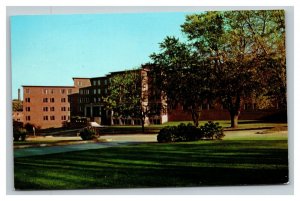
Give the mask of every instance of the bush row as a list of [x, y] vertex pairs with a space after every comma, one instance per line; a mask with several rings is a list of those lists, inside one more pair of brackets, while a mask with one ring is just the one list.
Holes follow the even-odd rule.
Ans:
[[181, 123], [180, 125], [176, 126], [169, 126], [165, 127], [159, 131], [159, 133], [157, 137], [157, 141], [160, 142], [177, 142], [194, 141], [204, 139], [211, 139], [209, 140], [217, 139], [221, 139], [225, 136], [223, 130], [222, 126], [219, 125], [219, 123], [215, 123], [210, 121], [209, 122], [205, 124], [205, 125], [198, 128], [194, 126], [190, 123], [189, 124], [185, 124]]

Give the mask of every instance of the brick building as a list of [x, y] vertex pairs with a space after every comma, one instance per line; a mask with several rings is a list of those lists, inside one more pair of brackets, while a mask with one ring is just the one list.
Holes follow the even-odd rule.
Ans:
[[43, 128], [58, 127], [62, 127], [64, 123], [70, 119], [70, 105], [68, 99], [68, 95], [73, 93], [75, 88], [72, 86], [29, 86], [25, 85], [23, 88], [23, 122], [24, 124], [28, 123], [32, 124], [37, 127]]
[[[109, 86], [113, 76], [127, 72], [125, 71], [119, 71], [113, 72], [105, 76], [100, 77], [86, 78], [77, 77], [73, 78], [74, 86], [23, 86], [23, 112], [14, 115], [14, 118], [24, 122], [24, 124], [29, 123], [33, 124], [37, 127], [43, 128], [56, 127], [61, 127], [73, 117], [85, 117], [89, 121], [95, 121], [103, 125], [141, 125], [140, 120], [135, 118], [122, 118], [113, 116], [113, 111], [106, 110], [102, 99], [109, 94]], [[153, 103], [160, 106], [158, 115], [152, 116], [148, 116], [145, 120], [145, 124], [161, 124], [170, 121], [192, 121], [191, 116], [187, 109], [180, 106], [173, 108], [168, 107], [166, 98], [161, 91], [154, 87], [154, 79], [149, 72], [148, 68], [146, 67], [134, 71], [141, 74], [141, 88], [142, 104], [144, 108]], [[274, 108], [264, 110], [257, 108], [256, 102], [252, 100], [247, 100], [243, 105], [240, 119], [261, 119], [278, 114], [278, 117], [286, 116], [284, 109], [275, 104]], [[230, 118], [227, 110], [223, 108], [221, 104], [216, 103], [212, 104], [202, 104], [201, 116], [201, 120], [229, 120]]]
[[[113, 117], [113, 111], [106, 110], [104, 106], [103, 99], [105, 97], [109, 94], [109, 87], [111, 79], [116, 75], [126, 73], [126, 71], [119, 71], [117, 72], [113, 72], [107, 75], [102, 77], [98, 77], [90, 78], [90, 86], [82, 87], [80, 88], [78, 93], [69, 95], [70, 99], [71, 109], [71, 116], [80, 116], [87, 117], [90, 121], [94, 121], [104, 125], [138, 125], [141, 123], [139, 119], [132, 118], [122, 119], [118, 117]], [[143, 107], [147, 106], [149, 102], [154, 102], [162, 104], [166, 104], [166, 100], [164, 102], [162, 96], [153, 96], [154, 92], [154, 88], [151, 85], [151, 80], [148, 74], [147, 69], [143, 69], [139, 70], [133, 70], [137, 73], [141, 73], [141, 81], [142, 89], [141, 93], [143, 101], [142, 102]], [[149, 117], [147, 117], [145, 123], [148, 124], [160, 124], [168, 121], [166, 110], [162, 110], [160, 115]], [[78, 107], [75, 111], [72, 109]]]

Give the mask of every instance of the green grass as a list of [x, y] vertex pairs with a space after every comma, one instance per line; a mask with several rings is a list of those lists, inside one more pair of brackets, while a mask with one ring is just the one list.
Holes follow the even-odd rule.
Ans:
[[235, 136], [233, 134], [221, 141], [204, 141], [184, 143], [172, 143], [168, 144], [150, 143], [138, 145], [125, 146], [102, 149], [73, 152], [49, 155], [19, 158], [15, 158], [15, 188], [25, 190], [36, 189], [83, 189], [106, 188], [172, 187], [185, 186], [185, 187], [196, 186], [238, 185], [247, 184], [278, 184], [288, 182], [288, 152], [287, 137], [267, 134], [266, 135], [248, 136]]

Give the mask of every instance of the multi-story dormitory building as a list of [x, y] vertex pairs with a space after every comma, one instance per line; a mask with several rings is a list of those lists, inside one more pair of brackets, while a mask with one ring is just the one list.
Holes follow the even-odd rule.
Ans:
[[71, 109], [69, 99], [69, 95], [78, 93], [80, 87], [84, 87], [90, 85], [89, 79], [79, 78], [74, 78], [74, 86], [33, 86], [23, 85], [23, 123], [24, 125], [28, 123], [32, 124], [37, 127], [42, 128], [58, 127], [62, 127], [66, 122], [70, 121], [70, 117]]
[[[90, 78], [90, 84], [92, 85], [80, 88], [78, 94], [74, 94], [70, 95], [71, 115], [74, 116], [82, 116], [87, 117], [90, 121], [94, 121], [104, 125], [140, 125], [141, 123], [140, 119], [136, 118], [122, 118], [113, 116], [113, 111], [107, 110], [106, 111], [105, 106], [103, 103], [103, 98], [109, 94], [109, 87], [112, 77], [119, 74], [125, 73], [125, 71], [120, 71], [118, 72], [113, 72], [103, 77], [98, 77]], [[158, 104], [162, 104], [166, 105], [166, 101], [160, 96], [154, 99], [154, 88], [152, 87], [151, 80], [148, 74], [147, 68], [139, 70], [135, 70], [136, 72], [141, 74], [141, 80], [142, 89], [141, 93], [142, 99], [142, 104], [145, 108], [150, 102]], [[166, 110], [162, 109], [159, 115], [147, 117], [145, 121], [146, 124], [161, 124], [167, 122], [168, 118]], [[79, 107], [75, 110], [73, 110], [73, 107]]]
[[[30, 123], [41, 128], [60, 127], [71, 120], [71, 117], [85, 117], [90, 121], [94, 121], [104, 125], [140, 125], [140, 119], [130, 118], [125, 119], [113, 116], [113, 111], [106, 110], [103, 103], [103, 98], [109, 94], [109, 85], [113, 76], [119, 74], [127, 72], [125, 71], [113, 72], [103, 77], [83, 78], [78, 77], [73, 78], [74, 86], [23, 86], [23, 124]], [[142, 97], [142, 105], [145, 106], [150, 103], [162, 104], [160, 115], [153, 116], [146, 118], [145, 124], [161, 124], [170, 121], [190, 121], [191, 117], [190, 113], [186, 112], [185, 108], [178, 106], [175, 108], [168, 108], [166, 100], [158, 89], [154, 88], [153, 80], [151, 77], [147, 68], [135, 71], [141, 73]], [[255, 100], [248, 100], [243, 103], [242, 112], [239, 119], [255, 120], [278, 114], [283, 111], [281, 117], [285, 117], [286, 113], [285, 108], [281, 109], [279, 105], [274, 104], [274, 108], [266, 110], [262, 110], [257, 107]], [[202, 105], [201, 120], [229, 120], [230, 118], [227, 110], [217, 103], [212, 105], [208, 103]]]

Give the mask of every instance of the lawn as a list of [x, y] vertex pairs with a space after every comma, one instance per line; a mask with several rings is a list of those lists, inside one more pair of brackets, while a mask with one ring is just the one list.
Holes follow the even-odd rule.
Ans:
[[204, 141], [184, 143], [173, 143], [168, 144], [150, 143], [101, 149], [65, 153], [41, 156], [18, 158], [15, 159], [15, 188], [20, 190], [41, 189], [74, 189], [117, 188], [159, 187], [200, 186], [237, 185], [249, 184], [251, 185], [258, 184], [279, 184], [288, 182], [288, 152], [287, 137], [268, 134], [262, 135], [257, 133], [257, 138], [253, 137], [244, 137], [231, 135], [221, 141]]

